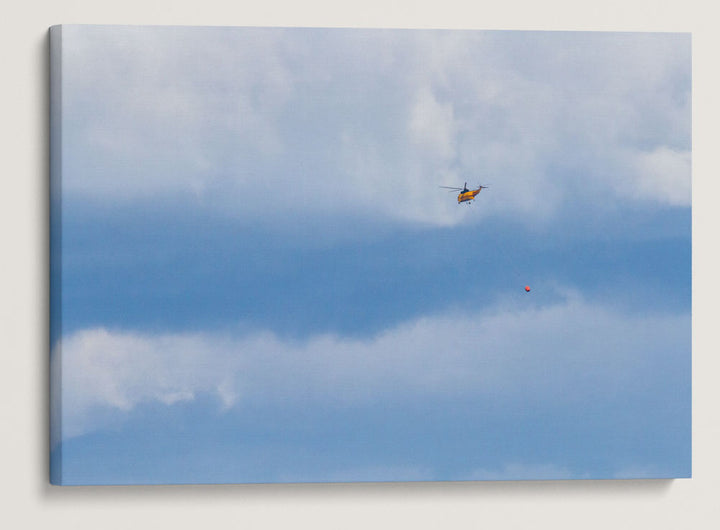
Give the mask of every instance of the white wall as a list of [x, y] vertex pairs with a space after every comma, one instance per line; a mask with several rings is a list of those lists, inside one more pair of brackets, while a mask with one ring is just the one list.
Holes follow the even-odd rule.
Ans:
[[[602, 2], [503, 0], [482, 3], [470, 1], [355, 0], [346, 4], [329, 0], [238, 2], [227, 0], [126, 0], [107, 5], [89, 0], [30, 0], [5, 5], [0, 16], [0, 68], [3, 76], [0, 85], [0, 229], [2, 248], [0, 272], [0, 391], [1, 447], [0, 520], [8, 528], [108, 529], [179, 528], [213, 528], [228, 525], [237, 528], [454, 528], [465, 526], [496, 528], [713, 528], [720, 523], [720, 461], [716, 452], [720, 444], [720, 360], [714, 308], [717, 291], [720, 251], [717, 244], [718, 158], [720, 92], [718, 10], [711, 1], [606, 0]], [[365, 485], [53, 488], [48, 485], [47, 462], [47, 200], [47, 27], [59, 23], [137, 23], [141, 24], [426, 27], [516, 29], [693, 31], [693, 87], [694, 335], [694, 479], [674, 481], [612, 481]]]

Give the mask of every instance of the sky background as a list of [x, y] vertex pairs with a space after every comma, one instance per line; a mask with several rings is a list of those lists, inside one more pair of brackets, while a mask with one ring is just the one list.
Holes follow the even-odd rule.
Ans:
[[[54, 313], [52, 370], [63, 386], [54, 390], [53, 464], [65, 483], [257, 482], [681, 477], [690, 475], [691, 257], [691, 55], [689, 34], [68, 26], [62, 28], [62, 148], [60, 200], [61, 253], [52, 270], [63, 300]], [[489, 185], [469, 207], [438, 186], [462, 186]]]

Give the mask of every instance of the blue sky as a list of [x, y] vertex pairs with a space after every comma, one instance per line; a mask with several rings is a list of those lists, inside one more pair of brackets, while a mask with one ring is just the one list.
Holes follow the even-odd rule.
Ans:
[[[61, 326], [53, 337], [53, 374], [62, 373], [62, 401], [53, 433], [54, 463], [62, 462], [63, 483], [257, 482], [681, 477], [690, 475], [691, 257], [691, 67], [689, 34], [66, 26], [63, 30], [62, 291]], [[471, 206], [460, 205], [438, 185], [463, 185], [490, 185]]]

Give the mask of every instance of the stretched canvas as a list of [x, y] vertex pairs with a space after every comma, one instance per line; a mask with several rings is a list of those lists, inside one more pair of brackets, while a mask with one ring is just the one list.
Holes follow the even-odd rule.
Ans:
[[51, 27], [51, 483], [61, 484], [231, 483], [641, 478], [675, 478], [691, 476], [691, 35], [678, 33], [562, 32], [322, 28], [65, 26]]

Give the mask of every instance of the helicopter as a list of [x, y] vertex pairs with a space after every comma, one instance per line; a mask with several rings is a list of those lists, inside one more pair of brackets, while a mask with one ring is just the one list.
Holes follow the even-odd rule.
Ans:
[[471, 190], [467, 188], [467, 182], [465, 182], [464, 187], [460, 188], [458, 187], [440, 186], [441, 188], [445, 188], [450, 190], [459, 192], [458, 197], [458, 204], [465, 202], [468, 202], [468, 204], [475, 199], [476, 195], [483, 189], [488, 188], [488, 186], [484, 186], [480, 185], [477, 189]]

